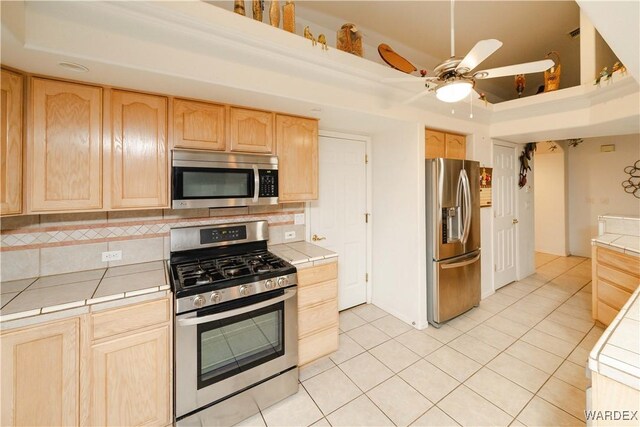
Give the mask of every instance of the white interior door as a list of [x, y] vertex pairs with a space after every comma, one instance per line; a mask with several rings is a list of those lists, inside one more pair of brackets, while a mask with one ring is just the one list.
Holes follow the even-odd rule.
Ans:
[[365, 160], [366, 146], [364, 141], [353, 140], [322, 136], [319, 139], [319, 199], [310, 203], [309, 216], [309, 226], [311, 236], [317, 235], [320, 239], [312, 242], [337, 253], [339, 257], [338, 298], [338, 305], [341, 310], [366, 302], [366, 280], [367, 240], [365, 219], [366, 207], [366, 169]]
[[518, 172], [516, 165], [516, 147], [508, 147], [494, 144], [493, 173], [493, 198], [494, 224], [494, 290], [516, 280], [516, 235], [515, 228], [517, 222], [515, 196]]

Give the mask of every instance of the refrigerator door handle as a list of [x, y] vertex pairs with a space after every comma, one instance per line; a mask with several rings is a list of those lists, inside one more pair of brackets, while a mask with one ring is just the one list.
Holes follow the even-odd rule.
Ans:
[[471, 218], [472, 214], [471, 209], [472, 205], [471, 201], [470, 186], [469, 179], [465, 169], [462, 169], [460, 175], [462, 179], [462, 185], [464, 201], [464, 216], [462, 237], [461, 240], [462, 244], [466, 244], [470, 233]]
[[441, 263], [441, 268], [444, 269], [450, 269], [457, 268], [472, 264], [478, 261], [481, 255], [479, 251], [478, 254], [473, 257], [473, 258], [458, 262], [452, 263]]

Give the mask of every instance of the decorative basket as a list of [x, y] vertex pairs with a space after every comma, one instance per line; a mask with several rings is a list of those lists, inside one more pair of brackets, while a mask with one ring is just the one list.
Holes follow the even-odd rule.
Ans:
[[544, 72], [544, 92], [553, 91], [559, 89], [560, 82], [561, 70], [560, 57], [558, 51], [551, 51], [545, 56], [549, 59], [552, 55], [558, 58], [557, 59], [553, 58], [555, 65], [548, 70]]

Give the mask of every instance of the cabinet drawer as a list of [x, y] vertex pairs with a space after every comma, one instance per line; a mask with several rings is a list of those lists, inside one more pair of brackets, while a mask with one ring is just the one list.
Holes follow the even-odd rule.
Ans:
[[103, 312], [96, 313], [92, 315], [92, 338], [95, 340], [146, 327], [169, 321], [170, 317], [170, 300], [166, 298], [164, 299], [115, 309]]
[[298, 294], [298, 305], [299, 309], [312, 306], [327, 301], [337, 299], [337, 280], [331, 280], [318, 284], [305, 286], [300, 288]]
[[337, 262], [331, 263], [309, 268], [300, 270], [297, 272], [299, 288], [312, 284], [328, 281], [337, 278]]
[[618, 313], [619, 310], [616, 310], [601, 301], [597, 301], [597, 317], [596, 319], [605, 325], [609, 325]]
[[614, 309], [619, 310], [621, 309], [623, 305], [627, 302], [631, 295], [632, 294], [618, 287], [599, 279], [597, 283], [598, 289], [597, 291], [598, 299]]
[[320, 305], [300, 310], [298, 316], [298, 337], [304, 337], [318, 331], [338, 324], [338, 317], [337, 300], [334, 299]]
[[299, 358], [299, 365], [301, 366], [338, 350], [338, 327], [336, 326], [320, 331], [299, 340], [299, 346], [298, 350]]
[[597, 258], [599, 263], [604, 263], [623, 271], [640, 277], [640, 258], [627, 255], [614, 251], [598, 247], [597, 250]]
[[597, 274], [598, 278], [603, 279], [607, 282], [614, 284], [630, 292], [634, 292], [640, 283], [640, 279], [639, 278], [604, 265], [599, 265], [597, 268]]

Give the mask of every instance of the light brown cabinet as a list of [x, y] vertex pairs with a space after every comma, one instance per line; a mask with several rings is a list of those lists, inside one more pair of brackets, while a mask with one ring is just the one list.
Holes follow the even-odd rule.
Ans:
[[241, 108], [231, 107], [229, 114], [229, 129], [230, 151], [239, 152], [263, 153], [268, 154], [274, 152], [274, 113], [270, 112]]
[[31, 78], [31, 86], [29, 132], [27, 153], [30, 182], [30, 211], [35, 212], [84, 210], [101, 209], [102, 202], [102, 88], [92, 86], [38, 78]]
[[24, 89], [23, 76], [7, 70], [1, 70], [1, 80], [0, 91], [1, 95], [0, 108], [1, 121], [0, 152], [0, 215], [22, 214], [22, 194], [23, 188], [22, 184], [23, 160], [23, 95]]
[[462, 135], [447, 133], [429, 129], [425, 129], [425, 159], [437, 158], [466, 159], [466, 137]]
[[110, 161], [111, 165], [111, 208], [117, 209], [128, 208], [168, 207], [168, 166], [167, 143], [167, 97], [117, 90], [112, 90], [111, 95], [111, 115], [110, 119], [111, 139]]
[[599, 246], [593, 246], [592, 251], [592, 315], [593, 319], [608, 326], [639, 285], [640, 281], [640, 263], [639, 258]]
[[292, 116], [276, 115], [276, 130], [277, 152], [279, 163], [279, 202], [298, 202], [318, 199], [318, 120]]
[[337, 261], [331, 263], [298, 270], [298, 303], [299, 365], [307, 364], [338, 349], [338, 322], [337, 289], [338, 265]]
[[2, 363], [1, 368], [2, 375], [1, 380], [2, 401], [1, 406], [1, 425], [6, 426], [20, 425], [29, 426], [48, 426], [79, 425], [79, 360], [80, 352], [79, 339], [80, 321], [78, 317], [13, 331], [3, 333], [0, 338]]
[[173, 102], [173, 146], [179, 148], [187, 148], [209, 150], [224, 151], [226, 147], [225, 138], [225, 106], [221, 105], [180, 99], [174, 99]]

